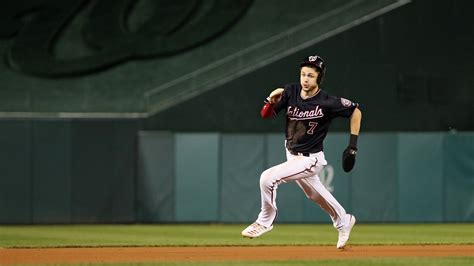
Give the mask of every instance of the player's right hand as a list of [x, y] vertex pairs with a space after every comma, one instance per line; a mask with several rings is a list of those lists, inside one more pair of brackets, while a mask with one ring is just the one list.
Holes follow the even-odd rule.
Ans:
[[269, 103], [273, 104], [277, 103], [281, 100], [284, 89], [282, 88], [278, 88], [272, 91], [267, 99]]

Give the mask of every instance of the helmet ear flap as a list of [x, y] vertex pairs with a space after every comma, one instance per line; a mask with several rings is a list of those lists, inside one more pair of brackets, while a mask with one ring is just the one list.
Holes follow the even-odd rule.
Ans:
[[317, 81], [318, 85], [321, 85], [323, 81], [325, 73], [324, 74], [324, 70], [320, 70], [319, 74], [318, 75]]

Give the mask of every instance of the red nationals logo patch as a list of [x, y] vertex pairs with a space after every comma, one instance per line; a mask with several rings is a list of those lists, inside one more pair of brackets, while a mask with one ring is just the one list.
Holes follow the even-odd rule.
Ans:
[[350, 100], [343, 98], [341, 98], [341, 102], [344, 107], [349, 107], [353, 104], [352, 103]]

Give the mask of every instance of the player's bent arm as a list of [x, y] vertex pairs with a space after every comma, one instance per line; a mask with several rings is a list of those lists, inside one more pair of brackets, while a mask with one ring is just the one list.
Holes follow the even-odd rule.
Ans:
[[275, 104], [279, 102], [281, 100], [284, 89], [282, 88], [278, 88], [272, 91], [267, 99], [267, 101], [271, 103], [271, 104]]
[[359, 135], [361, 122], [362, 117], [362, 113], [359, 108], [355, 108], [351, 117], [350, 118], [350, 131], [351, 135]]
[[262, 118], [271, 118], [275, 116], [276, 114], [274, 110], [274, 104], [278, 103], [281, 100], [284, 89], [282, 88], [277, 88], [270, 93], [269, 97], [266, 98], [265, 103], [261, 110], [261, 114]]
[[357, 150], [357, 141], [360, 130], [362, 115], [361, 110], [356, 107], [353, 112], [353, 113], [350, 118], [350, 136], [349, 147], [355, 150]]
[[357, 108], [355, 108], [350, 118], [350, 136], [349, 145], [344, 151], [342, 157], [342, 166], [345, 172], [350, 172], [353, 168], [355, 164], [357, 149], [357, 140], [360, 129], [361, 119], [362, 119], [362, 115], [361, 111]]

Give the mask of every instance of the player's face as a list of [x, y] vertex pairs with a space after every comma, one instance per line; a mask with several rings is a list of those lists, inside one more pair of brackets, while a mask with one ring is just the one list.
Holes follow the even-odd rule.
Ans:
[[317, 83], [317, 79], [319, 74], [314, 68], [303, 66], [300, 71], [300, 83], [304, 91], [309, 92], [317, 88], [318, 87]]

